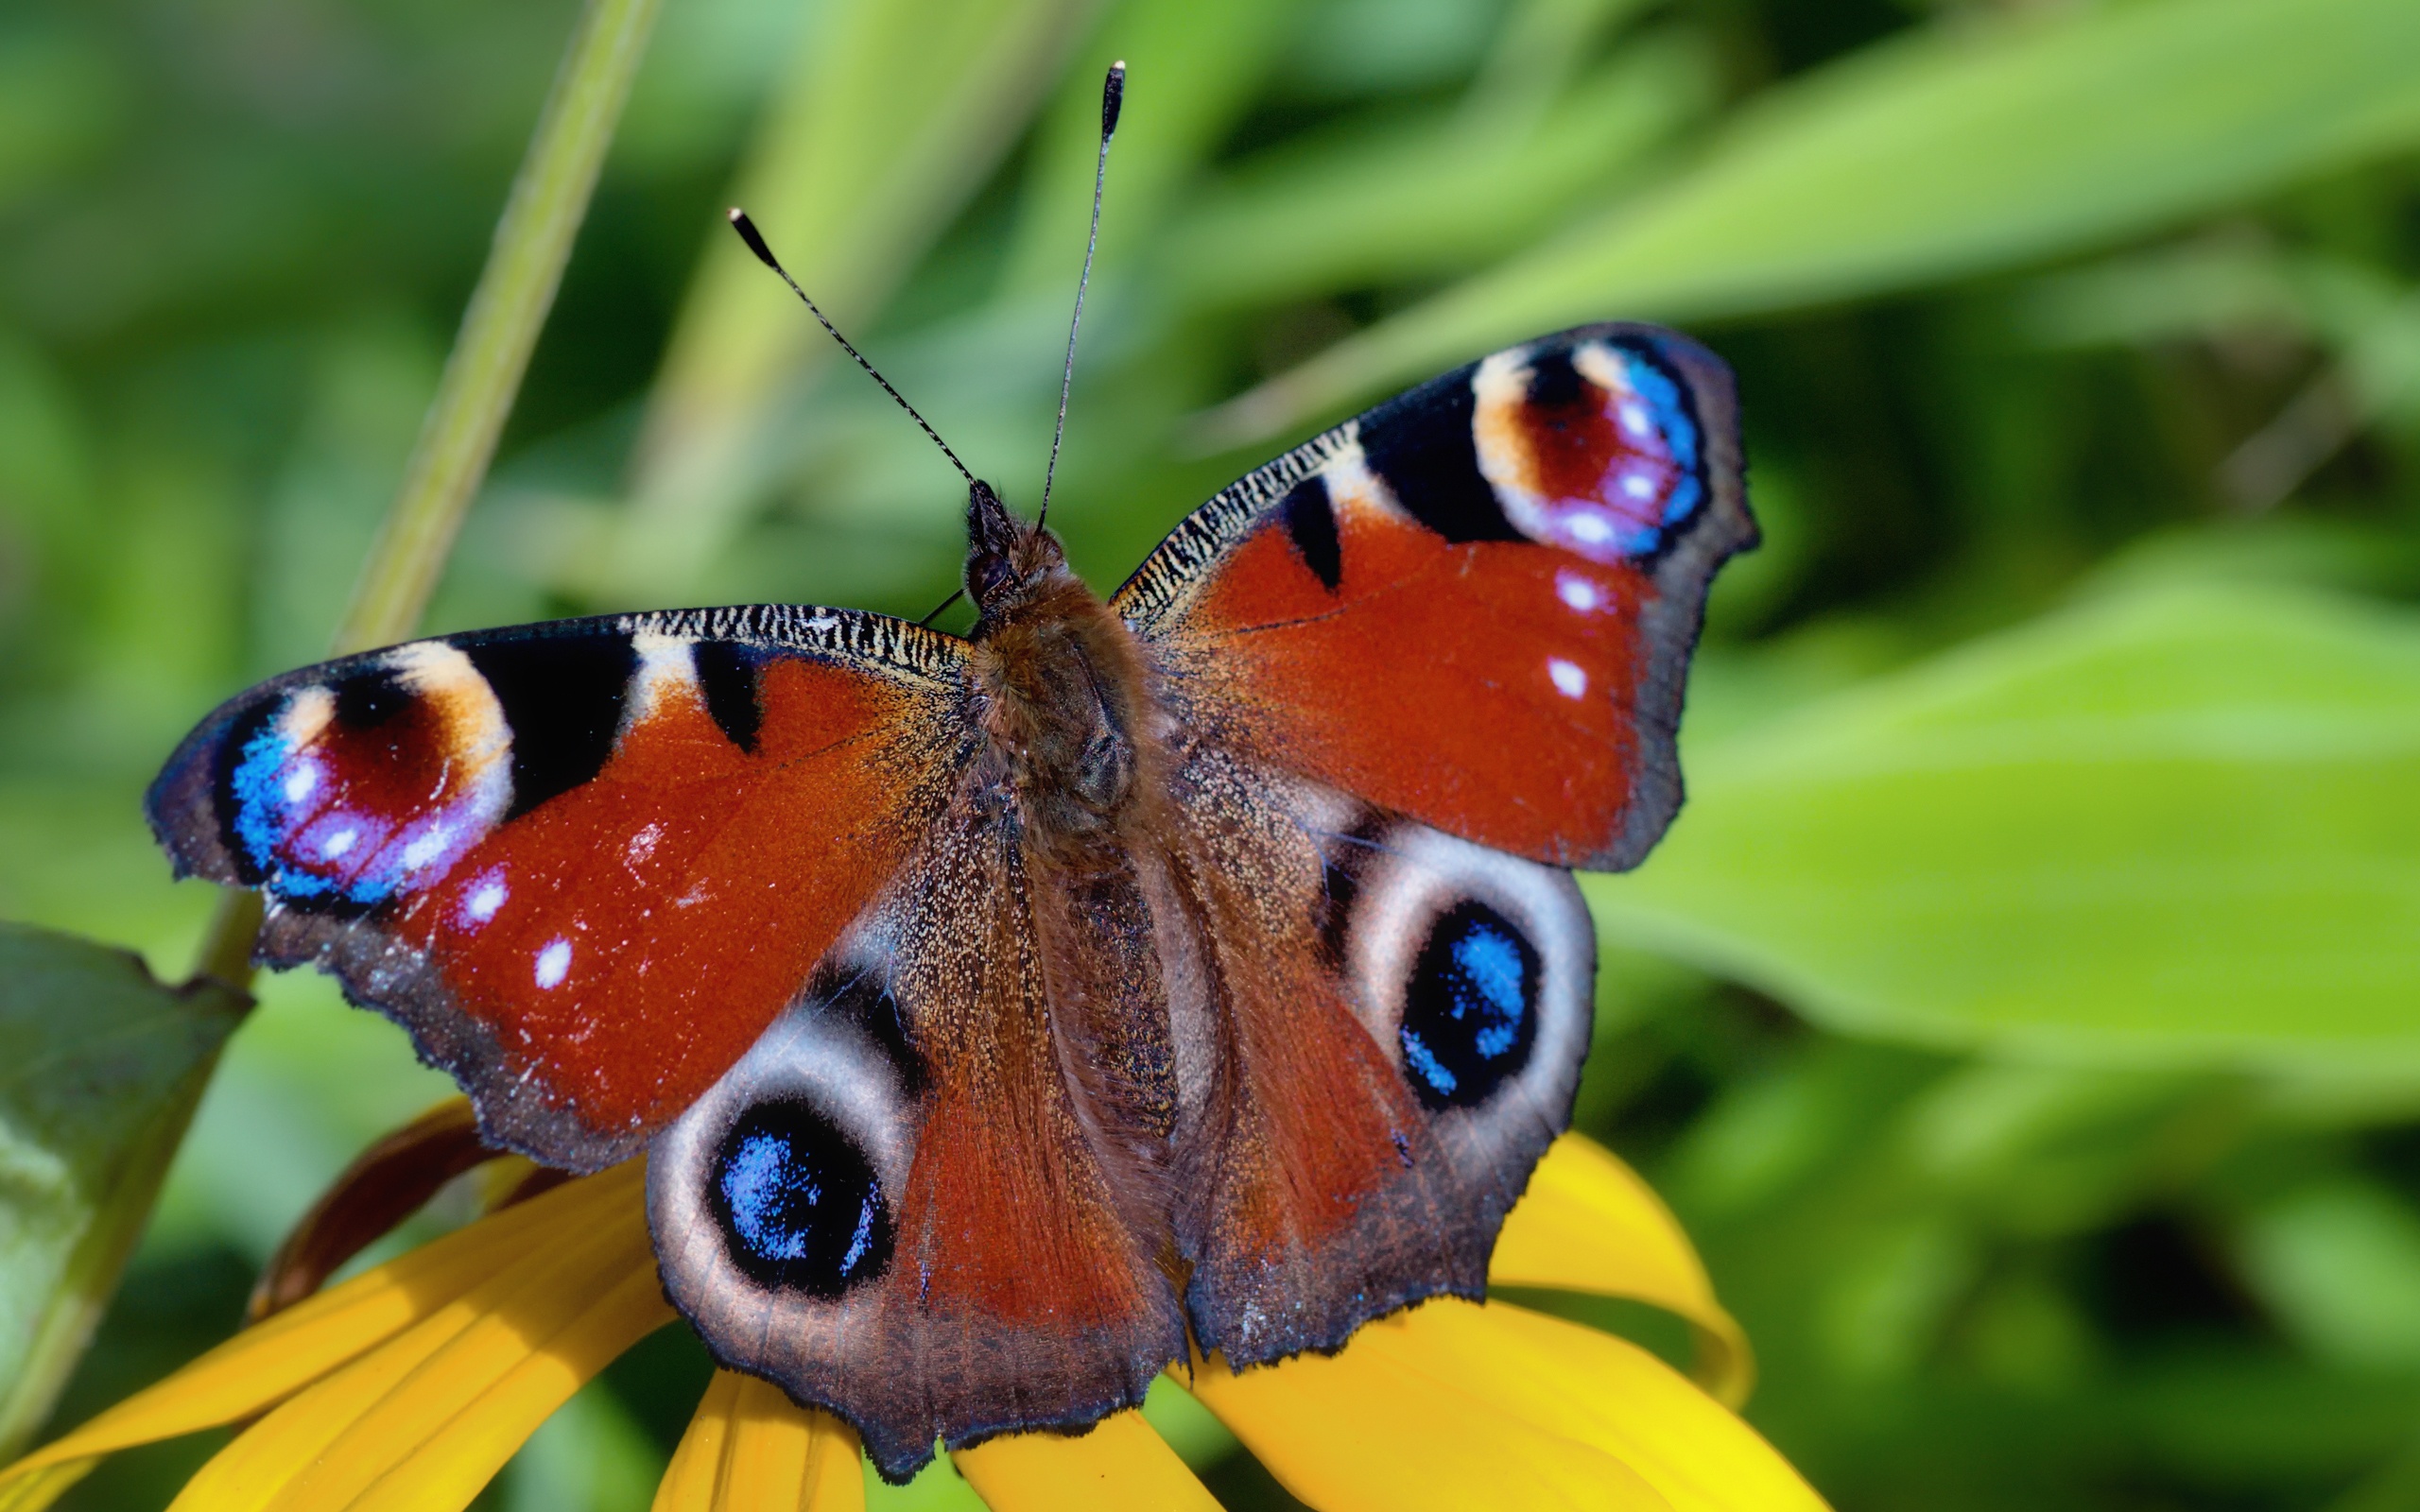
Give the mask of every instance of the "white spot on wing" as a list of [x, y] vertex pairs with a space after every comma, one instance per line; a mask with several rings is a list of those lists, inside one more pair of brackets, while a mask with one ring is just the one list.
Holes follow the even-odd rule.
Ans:
[[1357, 438], [1340, 447], [1320, 471], [1340, 530], [1357, 511], [1399, 508], [1399, 504], [1386, 482], [1371, 470]]
[[1547, 663], [1548, 675], [1557, 690], [1567, 697], [1580, 698], [1586, 693], [1589, 679], [1586, 672], [1577, 664], [1565, 659], [1549, 657]]
[[471, 923], [485, 923], [493, 919], [507, 900], [510, 891], [500, 875], [490, 874], [474, 888], [465, 902], [463, 911], [465, 919]]
[[352, 850], [359, 837], [358, 830], [350, 826], [336, 831], [321, 843], [320, 848], [322, 858], [333, 860], [340, 857]]
[[289, 804], [300, 804], [317, 788], [320, 775], [317, 763], [305, 762], [295, 766], [285, 779], [282, 789], [284, 798]]
[[567, 939], [558, 937], [542, 948], [536, 958], [534, 977], [537, 986], [543, 989], [550, 989], [560, 985], [567, 975], [573, 948]]
[[1556, 589], [1559, 598], [1570, 609], [1582, 612], [1592, 611], [1603, 606], [1609, 596], [1599, 584], [1581, 574], [1565, 570], [1557, 574]]
[[421, 869], [443, 855], [454, 836], [450, 827], [441, 823], [436, 823], [428, 826], [406, 845], [401, 855], [401, 867], [407, 871]]
[[647, 631], [631, 636], [631, 646], [640, 662], [631, 683], [625, 708], [624, 732], [654, 717], [667, 697], [696, 688], [697, 680], [691, 641]]
[[632, 834], [628, 844], [626, 854], [629, 863], [634, 866], [644, 863], [653, 852], [663, 837], [665, 828], [659, 823], [650, 823]]

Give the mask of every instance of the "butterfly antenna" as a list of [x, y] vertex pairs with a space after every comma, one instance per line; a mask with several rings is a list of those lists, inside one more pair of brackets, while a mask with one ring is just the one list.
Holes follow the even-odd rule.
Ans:
[[1041, 504], [1037, 514], [1036, 529], [1046, 521], [1056, 467], [1063, 439], [1078, 333], [1099, 232], [1106, 165], [1112, 139], [1121, 112], [1126, 65], [1122, 60], [1112, 64], [1105, 77], [1102, 94], [1101, 121], [1088, 241], [1079, 284], [1063, 371], [1063, 387]]
[[836, 327], [774, 256], [751, 218], [738, 207], [728, 211], [729, 222], [752, 252], [781, 278], [837, 343], [911, 418], [971, 485], [977, 481], [969, 469], [918, 411], [879, 372]]

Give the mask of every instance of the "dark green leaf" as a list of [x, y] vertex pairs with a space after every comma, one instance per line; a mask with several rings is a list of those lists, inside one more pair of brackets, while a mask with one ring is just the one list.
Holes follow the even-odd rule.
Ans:
[[132, 954], [72, 936], [0, 923], [0, 1458], [39, 1427], [106, 1301], [221, 1045], [250, 1004], [242, 994], [214, 982], [176, 989], [161, 985]]

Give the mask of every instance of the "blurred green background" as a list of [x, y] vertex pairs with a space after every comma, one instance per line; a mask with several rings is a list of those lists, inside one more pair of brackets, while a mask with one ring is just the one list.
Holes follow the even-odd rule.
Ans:
[[[1085, 211], [1099, 68], [1132, 67], [1053, 523], [1104, 590], [1203, 496], [1319, 423], [1504, 341], [1595, 318], [1672, 320], [1737, 365], [1764, 546], [1718, 584], [1685, 738], [1692, 803], [1645, 868], [1590, 884], [1608, 954], [1580, 1124], [1642, 1167], [1681, 1211], [1765, 1366], [1749, 1416], [1842, 1508], [2420, 1508], [2420, 5], [2385, 0], [669, 0], [499, 458], [428, 618], [441, 630], [621, 608], [786, 598], [923, 613], [955, 580], [962, 495], [948, 466], [730, 241], [719, 210], [743, 199], [793, 269], [975, 467], [1028, 507], [1041, 475]], [[250, 680], [320, 656], [409, 447], [576, 7], [438, 0], [16, 0], [0, 14], [0, 915], [133, 946], [172, 980], [189, 969], [210, 895], [171, 885], [138, 815], [141, 787], [192, 721]], [[232, 1330], [253, 1268], [352, 1152], [445, 1091], [391, 1029], [311, 976], [270, 979], [220, 1070], [118, 1303], [56, 1418], [75, 1422]], [[705, 1375], [695, 1345], [668, 1330], [574, 1401], [487, 1495], [498, 1508], [640, 1508]], [[113, 1462], [70, 1505], [154, 1507], [210, 1446], [191, 1441]], [[1199, 1422], [1170, 1426], [1232, 1506], [1286, 1505], [1268, 1478]], [[1677, 1330], [1628, 1312], [1604, 1320], [1677, 1349]], [[940, 1477], [894, 1502], [963, 1502]]]

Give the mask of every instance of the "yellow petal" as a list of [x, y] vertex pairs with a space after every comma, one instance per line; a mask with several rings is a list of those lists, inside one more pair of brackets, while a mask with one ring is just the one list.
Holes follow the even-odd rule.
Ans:
[[725, 1370], [716, 1371], [659, 1483], [649, 1512], [711, 1512], [719, 1480], [724, 1446], [731, 1433], [732, 1408], [743, 1377]]
[[0, 1473], [0, 1508], [30, 1510], [47, 1502], [16, 1502], [20, 1479], [128, 1447], [172, 1437], [251, 1416], [458, 1301], [515, 1257], [552, 1246], [555, 1234], [594, 1225], [600, 1211], [637, 1206], [643, 1182], [643, 1161], [635, 1163], [568, 1184], [539, 1198], [475, 1223], [295, 1306], [250, 1329]]
[[[348, 1505], [355, 1512], [431, 1512], [466, 1507], [538, 1428], [592, 1378], [639, 1340], [674, 1318], [651, 1262], [633, 1268], [620, 1284], [455, 1414], [442, 1428], [374, 1481]], [[291, 1499], [289, 1504], [313, 1507], [321, 1503], [307, 1496]], [[353, 1437], [374, 1435], [376, 1428], [366, 1421]], [[339, 1440], [331, 1456], [346, 1453], [346, 1443]]]
[[1136, 1410], [1111, 1415], [1080, 1436], [1038, 1433], [1004, 1436], [952, 1454], [957, 1469], [994, 1512], [1127, 1512], [1140, 1507], [1167, 1512], [1219, 1512], [1217, 1501]]
[[1482, 1306], [1443, 1297], [1367, 1331], [1368, 1351], [1405, 1369], [1426, 1371], [1451, 1379], [1533, 1424], [1593, 1445], [1629, 1465], [1680, 1512], [1819, 1512], [1825, 1505], [1785, 1459], [1741, 1420], [1649, 1352], [1617, 1337], [1496, 1300]]
[[42, 1512], [88, 1474], [98, 1462], [98, 1456], [94, 1456], [55, 1463], [11, 1479], [0, 1486], [0, 1512]]
[[[574, 1214], [583, 1221], [552, 1226], [500, 1261], [481, 1284], [275, 1409], [219, 1452], [186, 1486], [176, 1507], [228, 1512], [289, 1504], [322, 1509], [343, 1506], [424, 1445], [433, 1445], [465, 1406], [494, 1387], [513, 1392], [506, 1378], [561, 1338], [575, 1369], [598, 1348], [594, 1332], [649, 1329], [665, 1319], [664, 1303], [646, 1290], [656, 1285], [638, 1183], [626, 1178], [607, 1199]], [[519, 1430], [525, 1437], [544, 1414]]]
[[793, 1405], [776, 1386], [735, 1372], [717, 1371], [658, 1488], [651, 1512], [863, 1512], [865, 1497], [857, 1436], [848, 1426], [827, 1414]]
[[1737, 1407], [1753, 1387], [1755, 1365], [1743, 1332], [1717, 1300], [1710, 1280], [1682, 1228], [1648, 1185], [1612, 1153], [1582, 1135], [1566, 1134], [1555, 1143], [1537, 1165], [1523, 1197], [1507, 1217], [1491, 1261], [1490, 1283], [1586, 1292], [1642, 1300], [1678, 1314], [1691, 1324], [1698, 1343], [1696, 1375], [1721, 1402]]
[[1219, 1362], [1197, 1362], [1190, 1387], [1288, 1491], [1321, 1512], [1390, 1512], [1500, 1507], [1530, 1509], [1664, 1509], [1668, 1504], [1645, 1480], [1603, 1450], [1515, 1415], [1482, 1394], [1369, 1345], [1372, 1335], [1403, 1329], [1400, 1315], [1367, 1326], [1335, 1357], [1303, 1356], [1233, 1375]]

